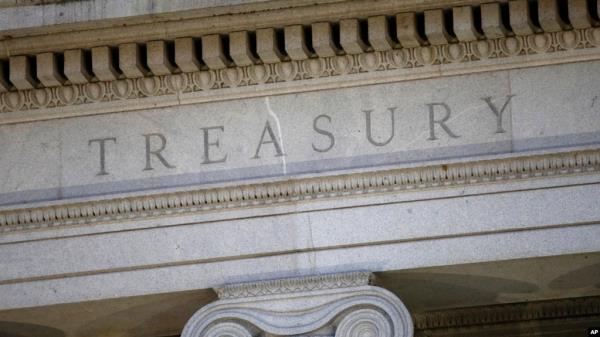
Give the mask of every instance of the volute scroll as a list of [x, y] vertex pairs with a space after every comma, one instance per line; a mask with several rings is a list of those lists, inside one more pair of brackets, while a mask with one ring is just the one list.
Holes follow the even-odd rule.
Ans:
[[[218, 289], [220, 300], [202, 308], [192, 316], [183, 330], [182, 337], [238, 337], [283, 336], [378, 337], [413, 337], [413, 324], [410, 314], [404, 305], [395, 295], [384, 289], [368, 284], [370, 273], [350, 273], [295, 279], [289, 279], [237, 285], [229, 290]], [[353, 278], [362, 281], [357, 283]]]

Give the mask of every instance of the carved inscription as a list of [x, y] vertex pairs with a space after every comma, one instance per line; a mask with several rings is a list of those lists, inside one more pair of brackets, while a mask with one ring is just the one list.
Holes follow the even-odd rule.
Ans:
[[[146, 151], [145, 150], [146, 164], [144, 170], [153, 170], [151, 163], [152, 156], [154, 156], [167, 168], [174, 168], [176, 167], [168, 163], [161, 153], [164, 151], [167, 143], [165, 136], [159, 133], [153, 133], [149, 134], [144, 134], [145, 139]], [[160, 142], [159, 147], [152, 150], [151, 139], [156, 137]]]
[[[364, 137], [361, 141], [375, 148], [385, 148], [401, 133], [403, 124], [398, 115], [399, 107], [391, 106], [382, 111], [374, 109], [362, 109], [364, 122], [361, 126]], [[423, 104], [421, 113], [426, 121], [427, 128], [418, 133], [422, 137], [413, 141], [430, 142], [445, 138], [452, 139], [464, 137], [450, 126], [454, 113], [450, 104], [443, 102], [429, 102]], [[160, 166], [164, 169], [176, 169], [178, 164], [169, 157], [170, 146], [169, 135], [158, 132], [140, 134], [141, 158], [140, 171], [151, 171]], [[228, 141], [228, 125], [213, 125], [199, 128], [197, 140], [200, 153], [194, 154], [202, 158], [201, 165], [207, 165], [223, 163], [237, 159], [223, 149], [222, 144]], [[280, 126], [265, 119], [262, 129], [256, 133], [256, 138], [244, 140], [250, 144], [255, 144], [253, 152], [245, 154], [247, 159], [258, 160], [268, 157], [284, 157], [288, 155], [282, 145], [284, 135], [281, 135]], [[327, 153], [336, 147], [336, 137], [341, 136], [340, 131], [336, 129], [336, 120], [331, 115], [323, 113], [312, 118], [312, 130], [305, 130], [306, 137], [311, 138], [310, 147], [314, 153]], [[503, 117], [515, 95], [511, 94], [503, 97], [488, 96], [480, 98], [481, 102], [486, 105], [489, 112], [489, 122], [495, 126], [495, 133], [506, 133]], [[109, 175], [111, 171], [106, 159], [108, 154], [121, 144], [116, 136], [106, 135], [106, 137], [90, 139], [86, 145], [97, 148], [97, 171], [92, 173], [98, 176]], [[373, 123], [376, 115], [379, 123]]]
[[114, 137], [106, 137], [108, 138], [92, 139], [88, 141], [88, 145], [90, 146], [95, 143], [99, 143], [99, 171], [96, 175], [108, 175], [108, 172], [106, 170], [106, 159], [105, 161], [106, 155], [105, 156], [106, 150], [106, 142], [109, 141], [116, 143], [116, 138]]
[[[59, 199], [88, 197], [120, 193], [135, 194], [154, 190], [186, 188], [197, 186], [235, 186], [305, 177], [316, 178], [325, 175], [384, 170], [390, 168], [418, 167], [514, 155], [542, 150], [570, 149], [600, 144], [600, 119], [598, 115], [598, 61], [586, 61], [508, 71], [493, 71], [428, 79], [385, 83], [210, 102], [196, 103], [182, 92], [180, 105], [143, 107], [136, 111], [6, 125], [1, 126], [0, 174], [4, 178], [0, 188], [0, 206]], [[266, 195], [274, 195], [272, 190], [260, 190]], [[314, 193], [328, 193], [324, 186]]]

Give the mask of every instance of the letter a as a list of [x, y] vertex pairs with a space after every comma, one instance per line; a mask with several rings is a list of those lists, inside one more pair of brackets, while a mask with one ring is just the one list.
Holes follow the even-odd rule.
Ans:
[[[268, 121], [267, 121], [262, 133], [261, 138], [256, 150], [255, 155], [251, 159], [260, 159], [259, 153], [263, 144], [273, 144], [276, 154], [275, 156], [283, 156], [285, 155], [282, 151], [281, 147], [277, 140], [271, 127]], [[265, 140], [265, 136], [268, 132], [269, 140]]]

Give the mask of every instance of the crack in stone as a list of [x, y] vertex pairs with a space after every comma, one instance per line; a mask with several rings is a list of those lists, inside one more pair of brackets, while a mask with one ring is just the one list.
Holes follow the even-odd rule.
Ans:
[[283, 169], [283, 176], [287, 175], [287, 166], [285, 156], [286, 150], [285, 152], [285, 147], [281, 128], [281, 124], [279, 119], [275, 112], [272, 109], [270, 103], [269, 97], [268, 95], [265, 99], [266, 106], [269, 114], [275, 121], [276, 122], [278, 135], [283, 155], [281, 156]]

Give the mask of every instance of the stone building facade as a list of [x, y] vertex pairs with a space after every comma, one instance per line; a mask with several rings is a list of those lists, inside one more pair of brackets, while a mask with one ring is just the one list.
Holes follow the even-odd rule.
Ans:
[[587, 336], [587, 330], [600, 325], [600, 3], [595, 0], [216, 0], [212, 1], [168, 0], [0, 0], [0, 337], [102, 337], [266, 337], [270, 336], [393, 337], [432, 336]]

